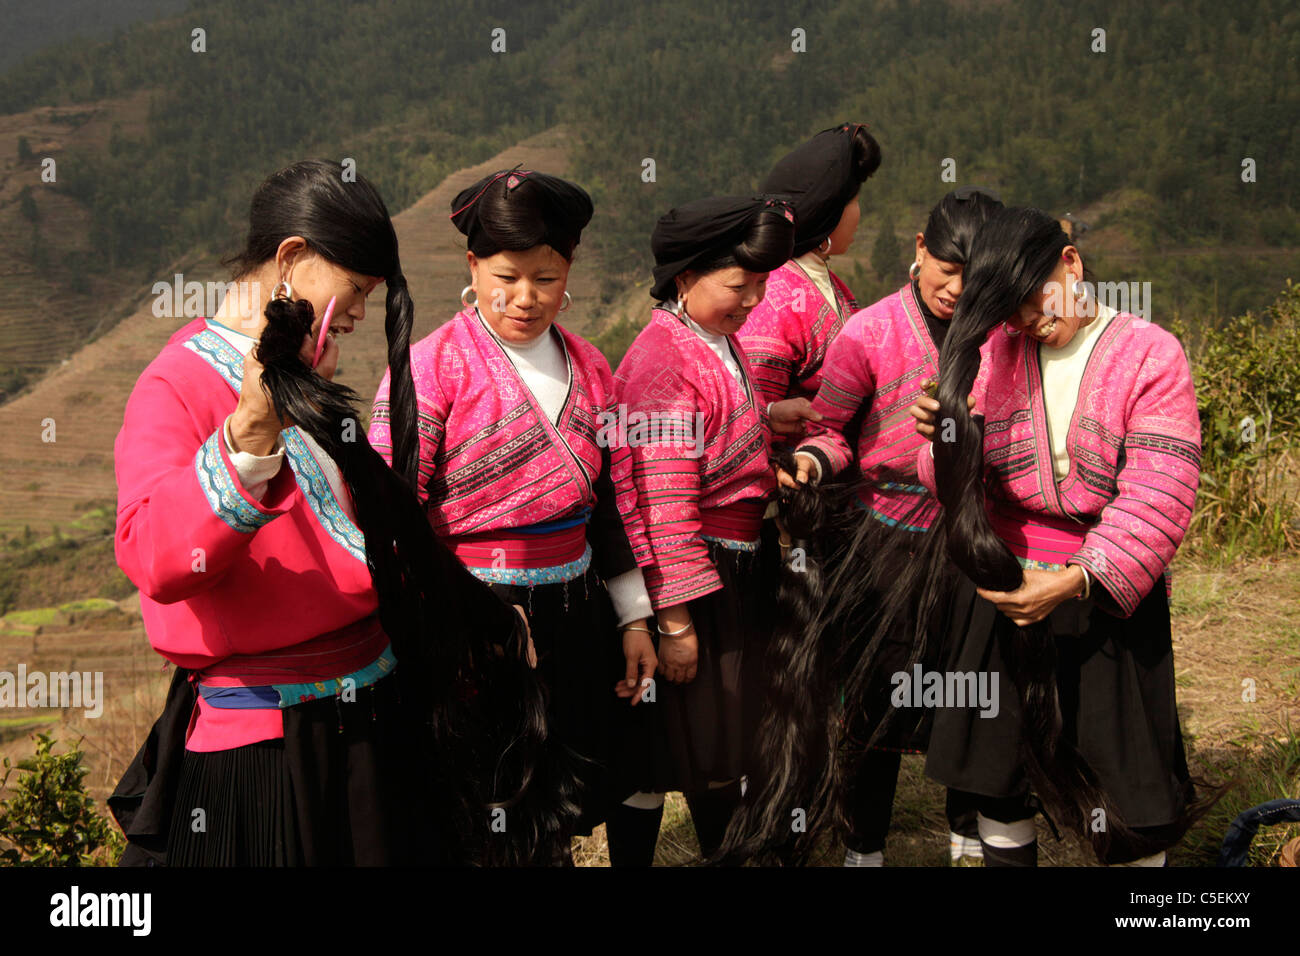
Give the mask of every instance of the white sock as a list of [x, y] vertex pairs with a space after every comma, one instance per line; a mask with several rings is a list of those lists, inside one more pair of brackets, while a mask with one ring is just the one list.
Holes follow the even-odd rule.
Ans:
[[989, 819], [980, 814], [976, 814], [981, 842], [993, 847], [1008, 849], [1027, 846], [1036, 841], [1036, 826], [1033, 818], [1006, 823]]
[[864, 854], [850, 849], [846, 851], [844, 867], [883, 867], [883, 851], [876, 851]]
[[983, 847], [978, 837], [969, 837], [950, 831], [950, 853], [952, 861], [957, 861], [963, 856], [968, 856], [983, 859]]
[[663, 806], [665, 801], [665, 793], [643, 792], [634, 794], [623, 801], [623, 805], [635, 809], [652, 810]]
[[1166, 859], [1166, 851], [1159, 851], [1158, 853], [1129, 862], [1114, 864], [1110, 864], [1110, 866], [1128, 867], [1164, 867]]

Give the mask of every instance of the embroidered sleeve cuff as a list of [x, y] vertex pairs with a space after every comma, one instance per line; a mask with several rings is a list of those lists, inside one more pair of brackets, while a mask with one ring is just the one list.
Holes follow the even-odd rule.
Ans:
[[[194, 461], [196, 477], [213, 513], [235, 531], [251, 534], [274, 518], [288, 510], [288, 504], [268, 509], [252, 498], [239, 479], [235, 466], [227, 452], [219, 429], [211, 435], [199, 448]], [[263, 481], [263, 492], [268, 482]]]
[[671, 577], [664, 576], [657, 566], [646, 570], [646, 584], [653, 606], [657, 610], [683, 603], [706, 595], [722, 589], [723, 585], [715, 568], [707, 563], [694, 574], [676, 574]]
[[635, 568], [608, 580], [607, 586], [620, 626], [652, 615], [652, 606], [641, 568]]

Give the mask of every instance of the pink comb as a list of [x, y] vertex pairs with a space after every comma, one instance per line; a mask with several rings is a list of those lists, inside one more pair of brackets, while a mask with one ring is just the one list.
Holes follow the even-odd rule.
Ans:
[[327, 306], [321, 326], [312, 366], [314, 370], [317, 366], [323, 353], [327, 335], [330, 327], [331, 320], [337, 296], [331, 298]]

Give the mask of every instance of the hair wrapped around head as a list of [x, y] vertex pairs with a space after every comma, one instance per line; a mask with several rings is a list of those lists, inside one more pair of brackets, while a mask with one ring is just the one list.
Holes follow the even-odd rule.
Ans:
[[993, 191], [981, 187], [964, 186], [950, 192], [930, 211], [923, 234], [927, 252], [938, 260], [966, 266], [975, 235], [993, 212], [1004, 207]]
[[467, 237], [469, 250], [477, 257], [489, 257], [504, 250], [521, 251], [545, 244], [570, 261], [583, 231], [594, 213], [590, 196], [580, 187], [559, 177], [515, 167], [493, 173], [460, 192], [452, 202], [450, 219], [459, 231]]
[[790, 203], [782, 197], [762, 196], [722, 196], [697, 200], [675, 208], [659, 219], [652, 234], [652, 249], [656, 263], [651, 294], [658, 302], [677, 298], [675, 278], [687, 270], [706, 272], [736, 266], [755, 272], [770, 272], [788, 260], [794, 241], [796, 215]]
[[779, 160], [759, 186], [761, 193], [787, 195], [795, 207], [798, 225], [793, 251], [796, 257], [819, 247], [837, 226], [846, 205], [860, 192], [861, 184], [879, 168], [881, 157], [879, 144], [863, 124], [844, 123], [819, 133]]

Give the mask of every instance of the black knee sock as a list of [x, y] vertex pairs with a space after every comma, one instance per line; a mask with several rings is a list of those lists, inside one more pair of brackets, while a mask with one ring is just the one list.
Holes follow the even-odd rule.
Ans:
[[727, 786], [690, 793], [685, 795], [701, 850], [701, 855], [706, 858], [712, 856], [720, 846], [728, 824], [741, 799], [739, 781], [733, 781]]
[[860, 757], [849, 779], [844, 801], [846, 821], [849, 829], [845, 842], [848, 849], [864, 854], [883, 850], [890, 825], [901, 760], [901, 753], [886, 751], [868, 751]]
[[607, 818], [606, 827], [611, 867], [647, 867], [652, 866], [664, 808], [662, 804], [656, 808], [642, 809], [619, 804]]
[[982, 841], [984, 867], [1037, 867], [1037, 840], [1026, 845], [1015, 847], [995, 847]]
[[977, 813], [978, 795], [948, 788], [946, 796], [946, 813], [951, 831], [969, 839], [979, 839]]

